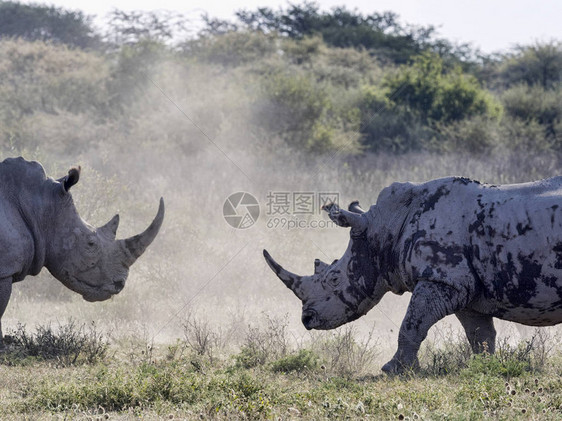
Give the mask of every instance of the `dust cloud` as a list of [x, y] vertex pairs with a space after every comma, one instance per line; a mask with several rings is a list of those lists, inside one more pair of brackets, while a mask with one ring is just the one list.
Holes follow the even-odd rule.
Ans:
[[[348, 155], [345, 148], [325, 155], [308, 155], [288, 146], [280, 137], [255, 125], [255, 118], [277, 118], [273, 107], [266, 115], [254, 95], [253, 79], [215, 67], [166, 63], [146, 75], [137, 94], [119, 118], [92, 119], [89, 115], [60, 112], [55, 115], [41, 115], [29, 124], [35, 144], [3, 151], [3, 158], [17, 154], [40, 161], [50, 177], [62, 177], [71, 165], [82, 165], [82, 177], [71, 193], [81, 216], [92, 225], [101, 226], [117, 212], [121, 217], [118, 239], [143, 231], [154, 217], [161, 195], [166, 200], [166, 218], [157, 239], [131, 269], [125, 290], [107, 302], [90, 304], [58, 283], [46, 270], [16, 285], [2, 324], [7, 332], [21, 323], [30, 326], [48, 321], [61, 322], [71, 318], [80, 323], [94, 322], [114, 338], [136, 335], [161, 344], [181, 337], [186, 319], [195, 317], [242, 334], [248, 325], [261, 323], [267, 317], [286, 319], [291, 337], [301, 343], [311, 336], [300, 323], [300, 302], [270, 271], [261, 254], [266, 247], [277, 260], [290, 270], [300, 274], [312, 274], [315, 257], [330, 262], [343, 254], [350, 236], [347, 229], [336, 227], [290, 229], [272, 226], [272, 214], [268, 208], [272, 193], [311, 192], [316, 200], [320, 193], [337, 193], [342, 205], [357, 199], [365, 209], [375, 202], [380, 189], [395, 181], [421, 181], [448, 175], [461, 175], [492, 183], [510, 182], [553, 175], [556, 163], [546, 158], [524, 163], [524, 171], [513, 156], [475, 157], [456, 155], [407, 154], [398, 156]], [[398, 331], [410, 294], [399, 297], [389, 293], [376, 308], [353, 324], [361, 334], [373, 329], [380, 344], [394, 349]], [[246, 229], [234, 229], [223, 218], [223, 204], [230, 194], [241, 191], [251, 193], [259, 201], [261, 214], [254, 225]], [[458, 328], [454, 319], [448, 318], [431, 331], [436, 340], [447, 327]], [[329, 221], [316, 207], [312, 213], [298, 217], [305, 221]]]

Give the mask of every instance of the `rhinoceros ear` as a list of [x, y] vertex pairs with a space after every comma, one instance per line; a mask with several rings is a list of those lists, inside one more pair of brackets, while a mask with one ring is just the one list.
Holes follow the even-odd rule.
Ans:
[[340, 209], [338, 205], [334, 203], [328, 203], [330, 204], [324, 205], [322, 209], [328, 212], [329, 218], [339, 226], [344, 227], [350, 227], [357, 232], [363, 232], [367, 227], [367, 222], [363, 214], [356, 213]]
[[356, 200], [352, 202], [349, 204], [348, 209], [350, 212], [361, 214], [366, 212], [360, 207], [359, 203], [360, 202]]
[[81, 168], [80, 166], [76, 166], [72, 168], [68, 171], [68, 175], [58, 180], [62, 185], [63, 188], [65, 192], [68, 192], [71, 187], [76, 184], [79, 180]]

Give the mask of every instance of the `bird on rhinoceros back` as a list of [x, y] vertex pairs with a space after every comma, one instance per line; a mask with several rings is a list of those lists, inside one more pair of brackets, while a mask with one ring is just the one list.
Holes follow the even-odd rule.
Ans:
[[265, 259], [271, 268], [303, 303], [302, 321], [307, 329], [331, 329], [361, 317], [377, 304], [386, 292], [391, 291], [397, 294], [412, 293], [407, 312], [400, 328], [397, 353], [382, 369], [388, 373], [398, 373], [418, 366], [417, 353], [431, 326], [446, 316], [453, 314], [459, 319], [474, 352], [494, 352], [496, 331], [493, 322], [494, 317], [531, 326], [547, 326], [562, 323], [562, 176], [529, 183], [508, 185], [489, 185], [458, 177], [449, 177], [422, 183], [395, 183], [381, 191], [375, 204], [365, 213], [355, 201], [346, 212], [333, 203], [324, 207], [333, 221], [341, 227], [351, 227], [349, 245], [343, 257], [329, 265], [316, 259], [314, 276], [298, 276], [284, 269], [264, 250]]
[[[47, 177], [43, 168], [38, 162], [28, 161], [21, 158], [7, 158], [0, 163], [0, 320], [6, 308], [12, 291], [12, 283], [20, 281], [29, 275], [37, 275], [42, 267], [46, 267], [54, 277], [88, 301], [103, 301], [120, 292], [124, 287], [129, 268], [151, 243], [160, 229], [164, 216], [164, 203], [161, 197], [157, 215], [148, 228], [142, 233], [126, 239], [115, 240], [120, 216], [115, 216], [106, 224], [98, 228], [94, 228], [81, 219], [75, 207], [69, 189], [79, 181], [80, 167], [72, 167], [66, 176], [57, 180]], [[2, 334], [0, 325], [0, 346], [2, 346]]]

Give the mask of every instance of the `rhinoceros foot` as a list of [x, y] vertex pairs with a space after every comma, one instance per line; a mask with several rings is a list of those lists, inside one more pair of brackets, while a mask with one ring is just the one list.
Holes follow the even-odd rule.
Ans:
[[386, 363], [381, 369], [385, 374], [390, 375], [398, 375], [415, 371], [419, 371], [419, 363], [417, 359], [410, 363], [404, 363], [398, 360], [393, 358], [393, 359]]

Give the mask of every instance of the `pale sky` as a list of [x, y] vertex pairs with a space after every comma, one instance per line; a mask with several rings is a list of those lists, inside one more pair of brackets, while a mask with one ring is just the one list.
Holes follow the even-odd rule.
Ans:
[[[316, 2], [325, 10], [344, 4], [349, 9], [357, 9], [365, 14], [389, 10], [399, 14], [402, 23], [437, 26], [440, 36], [456, 42], [469, 42], [486, 52], [505, 50], [517, 44], [529, 44], [539, 41], [562, 40], [562, 0], [373, 0], [323, 0]], [[277, 9], [281, 6], [286, 7], [287, 2], [278, 0], [247, 0], [243, 2], [231, 0], [192, 0], [188, 1], [170, 0], [64, 0], [42, 1], [37, 3], [53, 4], [60, 7], [81, 10], [87, 14], [102, 17], [115, 8], [126, 11], [137, 10], [168, 10], [178, 12], [196, 20], [204, 10], [211, 16], [225, 19], [233, 16], [234, 11], [241, 9], [254, 9], [265, 6]], [[300, 4], [299, 0], [293, 0], [293, 3]]]

